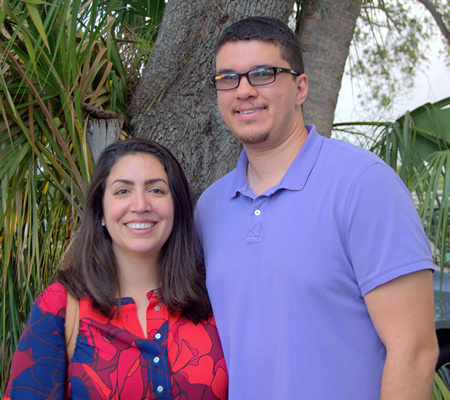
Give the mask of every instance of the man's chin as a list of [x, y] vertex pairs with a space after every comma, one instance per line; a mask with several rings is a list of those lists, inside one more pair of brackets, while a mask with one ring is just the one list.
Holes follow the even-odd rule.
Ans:
[[236, 134], [237, 139], [244, 145], [253, 145], [263, 143], [267, 141], [269, 136], [269, 132], [247, 132], [249, 133], [244, 133]]

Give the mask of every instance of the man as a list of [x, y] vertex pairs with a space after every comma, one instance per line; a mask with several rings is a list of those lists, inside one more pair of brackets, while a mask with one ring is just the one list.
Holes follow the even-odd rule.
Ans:
[[301, 107], [307, 96], [308, 87], [298, 42], [294, 34], [284, 23], [272, 18], [256, 17], [240, 21], [227, 28], [218, 41], [215, 53], [216, 74], [213, 78], [223, 119], [244, 147], [236, 169], [209, 187], [198, 201], [196, 213], [197, 230], [203, 248], [207, 274], [207, 284], [230, 376], [230, 400], [283, 399], [355, 399], [429, 399], [438, 349], [434, 329], [432, 278], [432, 262], [429, 245], [408, 191], [394, 171], [373, 154], [344, 142], [319, 136], [313, 125], [304, 125]]

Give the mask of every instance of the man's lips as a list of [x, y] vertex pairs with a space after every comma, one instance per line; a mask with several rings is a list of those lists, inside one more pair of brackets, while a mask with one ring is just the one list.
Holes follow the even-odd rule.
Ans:
[[251, 114], [262, 111], [265, 109], [263, 108], [257, 108], [259, 109], [243, 110], [238, 110], [235, 112], [241, 115], [246, 115]]

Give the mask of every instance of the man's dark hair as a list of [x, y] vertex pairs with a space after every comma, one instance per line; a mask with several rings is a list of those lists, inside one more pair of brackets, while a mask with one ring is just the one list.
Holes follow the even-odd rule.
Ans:
[[290, 67], [300, 74], [304, 73], [304, 67], [300, 45], [298, 39], [292, 30], [283, 22], [276, 18], [259, 16], [261, 17], [251, 17], [240, 20], [227, 27], [219, 38], [215, 47], [215, 56], [222, 46], [229, 42], [252, 40], [258, 40], [270, 42], [280, 46], [281, 54], [282, 58], [286, 60], [290, 65]]
[[173, 229], [161, 251], [157, 274], [158, 284], [160, 288], [161, 298], [171, 312], [180, 311], [182, 315], [196, 322], [208, 316], [211, 309], [205, 286], [204, 270], [199, 264], [196, 256], [198, 252], [193, 221], [193, 205], [187, 179], [179, 163], [167, 149], [155, 142], [144, 138], [134, 138], [109, 145], [100, 155], [89, 187], [81, 223], [64, 259], [57, 278], [73, 296], [79, 298], [87, 296], [93, 299], [93, 307], [104, 316], [111, 316], [116, 296], [120, 293], [119, 276], [117, 262], [113, 251], [111, 238], [106, 228], [102, 226], [103, 210], [103, 199], [106, 181], [114, 165], [124, 156], [136, 154], [148, 154], [155, 157], [160, 161], [168, 175], [169, 186], [173, 201], [174, 213]]

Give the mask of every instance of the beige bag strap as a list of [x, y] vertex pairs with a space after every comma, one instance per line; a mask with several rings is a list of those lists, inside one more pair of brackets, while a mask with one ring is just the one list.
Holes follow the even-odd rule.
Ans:
[[66, 308], [65, 331], [65, 337], [67, 353], [67, 358], [69, 363], [73, 355], [76, 343], [76, 339], [78, 334], [79, 322], [79, 301], [67, 292], [67, 304]]

